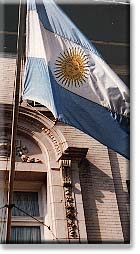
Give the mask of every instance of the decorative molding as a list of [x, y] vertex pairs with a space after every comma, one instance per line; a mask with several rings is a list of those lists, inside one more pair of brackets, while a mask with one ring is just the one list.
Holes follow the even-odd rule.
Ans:
[[65, 201], [66, 216], [67, 222], [68, 231], [69, 239], [78, 239], [79, 237], [79, 232], [77, 216], [77, 210], [75, 204], [75, 199], [73, 195], [72, 187], [72, 183], [71, 166], [71, 160], [62, 160], [61, 163], [62, 172], [63, 182], [64, 193]]
[[86, 156], [88, 151], [88, 148], [82, 148], [72, 147], [68, 147], [62, 155], [60, 162], [60, 167], [62, 170], [63, 185], [64, 191], [65, 203], [66, 215], [68, 231], [69, 240], [74, 239], [80, 240], [79, 222], [77, 216], [77, 211], [75, 195], [73, 190], [72, 179], [72, 162], [77, 162], [78, 164], [83, 161], [86, 160]]
[[47, 137], [48, 135], [49, 137], [53, 143], [57, 153], [60, 157], [61, 153], [62, 155], [61, 151], [60, 146], [58, 142], [51, 131], [49, 130], [51, 129], [45, 128], [43, 126], [42, 130], [43, 130], [46, 135], [47, 133]]
[[[47, 135], [50, 140], [51, 141], [56, 153], [56, 158], [57, 162], [60, 157], [61, 157], [63, 152], [68, 146], [65, 138], [61, 131], [56, 127], [54, 122], [36, 110], [33, 109], [27, 106], [20, 106], [19, 110], [19, 114], [18, 131], [26, 129], [35, 136], [37, 132], [38, 133], [41, 133]], [[2, 106], [2, 110], [4, 117], [5, 121], [4, 127], [6, 123], [6, 128], [11, 128], [12, 108], [12, 106], [8, 104], [4, 104], [1, 106], [0, 104], [0, 109]], [[28, 123], [28, 127], [27, 129], [27, 125]]]
[[75, 161], [80, 161], [84, 158], [86, 157], [88, 150], [88, 148], [82, 148], [72, 147], [68, 147], [63, 154], [61, 159], [63, 160], [67, 160], [71, 159]]
[[8, 155], [9, 157], [10, 151], [10, 141], [6, 134], [7, 133], [1, 133], [0, 138], [0, 158], [5, 159], [7, 159]]

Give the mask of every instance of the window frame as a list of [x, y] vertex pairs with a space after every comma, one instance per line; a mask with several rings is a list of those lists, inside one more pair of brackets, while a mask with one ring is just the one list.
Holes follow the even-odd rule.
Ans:
[[[28, 183], [28, 185], [26, 181], [26, 187], [25, 189], [17, 187], [14, 188], [14, 191], [21, 192], [36, 192], [38, 193], [38, 197], [39, 213], [40, 216], [35, 216], [33, 217], [37, 218], [40, 222], [42, 222], [40, 223], [35, 220], [32, 218], [28, 216], [13, 216], [12, 214], [12, 220], [11, 227], [18, 226], [39, 226], [40, 228], [41, 237], [41, 241], [42, 243], [45, 239], [44, 228], [43, 224], [42, 225], [40, 224], [42, 223], [44, 223], [44, 222], [46, 215], [45, 211], [47, 211], [47, 195], [46, 190], [47, 192], [47, 186], [45, 186], [45, 184], [41, 182], [36, 182], [36, 185], [35, 183], [33, 188], [32, 185], [33, 181], [29, 181]], [[18, 187], [20, 184], [17, 180], [16, 183]], [[46, 201], [46, 203], [45, 203], [41, 201], [45, 199]], [[22, 184], [24, 187], [24, 182]]]

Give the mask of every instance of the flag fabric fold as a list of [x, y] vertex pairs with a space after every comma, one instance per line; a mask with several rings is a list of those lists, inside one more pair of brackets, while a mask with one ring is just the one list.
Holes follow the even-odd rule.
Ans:
[[26, 61], [25, 72], [24, 91], [23, 98], [37, 101], [48, 108], [58, 120], [77, 128], [91, 136], [110, 148], [129, 159], [129, 92], [127, 87], [105, 62], [94, 46], [80, 31], [66, 15], [59, 8], [52, 0], [42, 0], [38, 2], [37, 0], [27, 0], [27, 27], [26, 50]]

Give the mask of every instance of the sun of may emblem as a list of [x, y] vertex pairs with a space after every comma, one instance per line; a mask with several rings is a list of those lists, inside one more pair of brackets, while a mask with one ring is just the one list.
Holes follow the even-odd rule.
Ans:
[[71, 48], [71, 49], [64, 51], [64, 53], [59, 56], [55, 63], [56, 67], [54, 73], [55, 71], [55, 75], [56, 79], [64, 85], [70, 86], [71, 85], [79, 86], [85, 83], [89, 73], [88, 58], [87, 56], [81, 49], [77, 48]]

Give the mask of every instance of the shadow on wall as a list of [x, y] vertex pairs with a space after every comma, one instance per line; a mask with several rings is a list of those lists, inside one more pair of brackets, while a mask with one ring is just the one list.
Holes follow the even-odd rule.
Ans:
[[[101, 202], [99, 203], [104, 203], [103, 199], [104, 197], [104, 193], [103, 195], [102, 191], [109, 191], [113, 193], [114, 191], [114, 179], [113, 179], [103, 172], [98, 168], [87, 160], [88, 159], [84, 159], [80, 162], [79, 166], [80, 172], [80, 178], [82, 193], [83, 202], [84, 206], [85, 218], [87, 232], [88, 242], [91, 243], [108, 243], [103, 241], [102, 240], [100, 229], [100, 225], [98, 215], [98, 210], [96, 205], [96, 201]], [[124, 193], [123, 189], [120, 190]], [[113, 243], [111, 240], [109, 243]], [[117, 167], [116, 170], [118, 171]]]
[[121, 175], [120, 168], [117, 156], [117, 154], [113, 151], [109, 149], [108, 150], [108, 151], [112, 173], [114, 184], [117, 200], [120, 217], [122, 228], [124, 238], [124, 242], [127, 243], [131, 242], [130, 241], [130, 224], [129, 213], [128, 209], [130, 200], [129, 199], [129, 194], [123, 190], [123, 184]]

